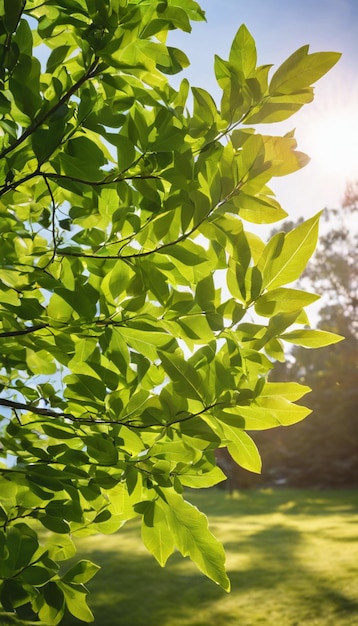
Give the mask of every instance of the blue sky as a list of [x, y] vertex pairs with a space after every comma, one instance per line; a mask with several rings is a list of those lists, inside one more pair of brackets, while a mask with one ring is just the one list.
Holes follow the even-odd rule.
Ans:
[[[334, 50], [342, 53], [341, 61], [315, 87], [315, 102], [305, 107], [291, 119], [279, 125], [271, 126], [270, 132], [283, 133], [295, 127], [299, 149], [311, 155], [311, 162], [303, 170], [284, 179], [277, 179], [271, 185], [283, 207], [294, 217], [299, 215], [310, 216], [325, 207], [337, 206], [343, 196], [347, 179], [358, 180], [358, 0], [223, 0], [201, 0], [200, 4], [206, 13], [208, 23], [194, 23], [192, 33], [188, 35], [180, 33], [173, 34], [171, 42], [181, 48], [188, 54], [191, 64], [185, 74], [193, 85], [204, 87], [219, 99], [219, 93], [213, 73], [213, 57], [215, 53], [227, 59], [231, 42], [239, 26], [244, 22], [256, 40], [259, 64], [273, 63], [277, 66], [298, 48], [309, 43], [311, 52]], [[342, 151], [350, 154], [349, 165], [344, 160]], [[328, 145], [322, 133], [333, 138]], [[321, 134], [317, 137], [317, 127]]]

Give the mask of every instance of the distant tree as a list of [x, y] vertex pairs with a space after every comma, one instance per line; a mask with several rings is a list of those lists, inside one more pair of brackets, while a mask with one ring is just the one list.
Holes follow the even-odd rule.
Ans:
[[[191, 20], [204, 20], [204, 13], [194, 0], [2, 0], [0, 31], [0, 225], [1, 233], [0, 266], [1, 442], [4, 461], [0, 469], [0, 601], [7, 612], [29, 605], [45, 624], [59, 624], [66, 609], [83, 622], [93, 620], [86, 603], [86, 583], [98, 570], [90, 561], [81, 561], [67, 571], [59, 564], [75, 554], [73, 539], [83, 534], [116, 532], [130, 518], [141, 516], [143, 543], [163, 566], [175, 549], [192, 558], [204, 574], [229, 590], [223, 548], [208, 530], [206, 517], [183, 498], [183, 487], [208, 487], [221, 481], [224, 475], [215, 462], [214, 450], [225, 446], [238, 464], [259, 473], [261, 456], [247, 431], [293, 423], [306, 417], [308, 409], [295, 403], [309, 390], [298, 382], [271, 383], [267, 378], [277, 359], [284, 360], [283, 341], [320, 347], [340, 340], [336, 335], [303, 328], [307, 321], [304, 309], [313, 296], [285, 287], [300, 276], [317, 243], [318, 214], [287, 233], [278, 233], [266, 243], [245, 229], [242, 221], [271, 224], [287, 216], [267, 186], [272, 177], [289, 174], [306, 164], [291, 132], [282, 137], [256, 134], [253, 124], [283, 121], [313, 99], [313, 84], [337, 62], [339, 53], [310, 53], [307, 45], [299, 49], [268, 78], [270, 65], [256, 67], [256, 44], [244, 25], [239, 29], [227, 60], [215, 57], [215, 74], [223, 96], [219, 107], [205, 89], [191, 88], [185, 79], [176, 91], [166, 79], [190, 63], [184, 53], [166, 43], [168, 32], [178, 28], [189, 33]], [[213, 281], [217, 269], [225, 274], [231, 295], [227, 300]], [[251, 320], [251, 310], [262, 317], [260, 323]]]

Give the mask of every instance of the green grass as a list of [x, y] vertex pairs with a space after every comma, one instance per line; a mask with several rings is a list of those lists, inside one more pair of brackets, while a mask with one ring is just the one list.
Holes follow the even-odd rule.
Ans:
[[[269, 490], [238, 493], [231, 497], [217, 490], [188, 493], [188, 499], [209, 515], [211, 529], [226, 547], [228, 569], [232, 584], [232, 592], [227, 594], [199, 573], [193, 564], [174, 554], [165, 569], [161, 569], [141, 545], [139, 524], [135, 522], [128, 525], [116, 535], [86, 538], [78, 542], [82, 558], [91, 558], [103, 568], [89, 585], [91, 592], [90, 605], [95, 614], [95, 626], [352, 626], [358, 623], [358, 493], [351, 491]], [[80, 622], [69, 616], [62, 622], [63, 626], [79, 626]]]

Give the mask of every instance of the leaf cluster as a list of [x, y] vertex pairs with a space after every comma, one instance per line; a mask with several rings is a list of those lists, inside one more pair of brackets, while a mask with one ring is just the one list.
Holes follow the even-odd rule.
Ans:
[[[225, 478], [215, 462], [214, 449], [226, 446], [235, 461], [250, 471], [260, 472], [260, 456], [248, 431], [291, 424], [304, 418], [309, 411], [296, 403], [309, 389], [297, 383], [272, 383], [267, 380], [275, 362], [285, 360], [285, 342], [314, 347], [338, 341], [339, 336], [304, 328], [308, 321], [304, 308], [317, 296], [288, 287], [302, 272], [316, 245], [319, 215], [286, 233], [279, 232], [266, 243], [243, 225], [276, 222], [287, 215], [267, 185], [272, 177], [293, 173], [308, 161], [297, 149], [293, 133], [281, 137], [261, 134], [248, 125], [284, 120], [312, 99], [312, 85], [339, 59], [336, 53], [310, 53], [306, 45], [284, 62], [269, 79], [270, 66], [256, 67], [256, 46], [245, 25], [238, 30], [227, 61], [215, 58], [215, 74], [223, 96], [219, 107], [208, 92], [182, 81], [178, 90], [170, 86], [167, 77], [181, 71], [189, 62], [184, 53], [168, 44], [173, 28], [190, 32], [190, 21], [204, 19], [203, 12], [194, 0], [46, 0], [2, 0], [0, 33], [1, 83], [0, 105], [1, 323], [0, 333], [1, 439], [4, 461], [0, 469], [1, 509], [1, 603], [9, 611], [28, 603], [45, 623], [59, 624], [66, 608], [83, 622], [93, 619], [85, 601], [85, 583], [96, 572], [93, 564], [81, 562], [62, 575], [57, 564], [73, 555], [72, 535], [115, 532], [132, 517], [141, 516], [143, 541], [162, 566], [175, 548], [195, 561], [203, 573], [228, 590], [224, 551], [207, 527], [206, 518], [182, 498], [184, 487], [211, 487]], [[38, 532], [39, 524], [50, 533], [44, 545]], [[225, 279], [227, 290], [217, 283], [218, 272]]]

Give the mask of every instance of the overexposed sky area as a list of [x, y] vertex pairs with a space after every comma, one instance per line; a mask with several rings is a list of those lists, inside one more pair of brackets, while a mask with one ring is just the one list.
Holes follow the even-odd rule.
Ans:
[[194, 23], [192, 33], [188, 35], [178, 32], [171, 34], [170, 43], [184, 50], [189, 57], [192, 65], [180, 77], [187, 76], [191, 84], [205, 88], [219, 101], [221, 94], [214, 77], [213, 60], [215, 53], [227, 59], [232, 40], [239, 26], [244, 22], [256, 41], [259, 64], [273, 63], [276, 69], [290, 54], [303, 45], [310, 44], [310, 52], [335, 51], [342, 53], [341, 61], [315, 86], [315, 100], [282, 124], [256, 126], [259, 131], [282, 134], [294, 128], [299, 149], [311, 157], [310, 163], [301, 171], [271, 182], [271, 186], [281, 204], [293, 219], [299, 216], [309, 217], [325, 207], [337, 207], [341, 203], [347, 180], [358, 180], [358, 0], [200, 0], [200, 4], [206, 13], [207, 22]]

